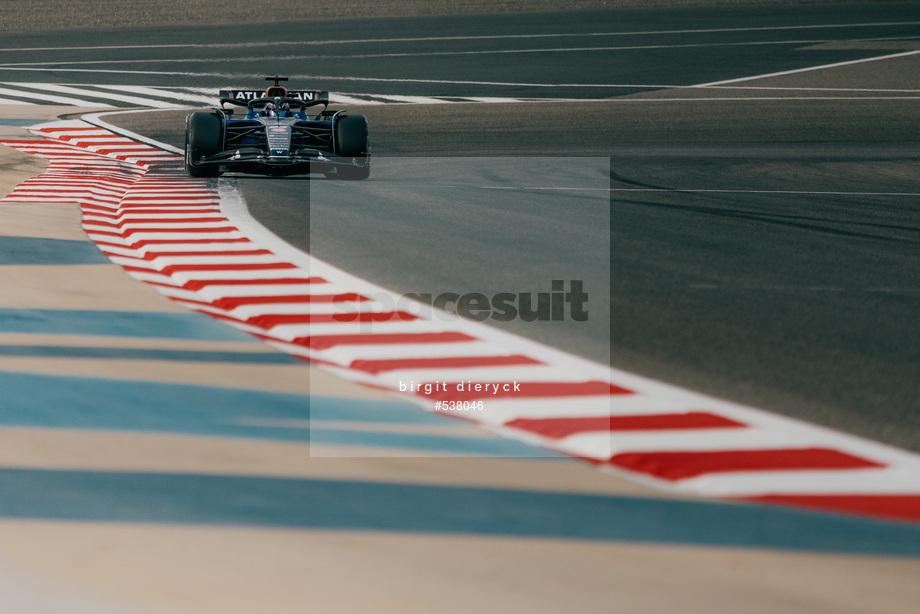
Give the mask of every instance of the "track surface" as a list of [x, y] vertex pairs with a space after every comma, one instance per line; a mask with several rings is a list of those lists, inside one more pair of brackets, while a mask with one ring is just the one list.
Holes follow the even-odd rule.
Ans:
[[[530, 214], [528, 225], [505, 225], [492, 250], [483, 249], [482, 218], [472, 223], [455, 201], [440, 199], [423, 214], [399, 201], [398, 189], [420, 189], [425, 183], [405, 161], [384, 159], [389, 156], [565, 155], [610, 157], [610, 358], [612, 365], [725, 398], [800, 417], [917, 450], [918, 368], [918, 230], [916, 58], [909, 56], [701, 89], [652, 89], [656, 85], [693, 85], [908, 52], [916, 46], [917, 25], [907, 4], [791, 8], [782, 14], [761, 8], [571, 13], [492, 19], [488, 31], [471, 19], [396, 20], [387, 24], [387, 39], [424, 24], [424, 30], [458, 39], [320, 46], [346, 58], [322, 57], [322, 73], [372, 81], [318, 79], [317, 86], [420, 95], [618, 96], [597, 102], [351, 108], [369, 116], [377, 164], [372, 182], [340, 189], [358, 200], [363, 191], [374, 205], [357, 208], [328, 200], [332, 185], [305, 207], [308, 181], [248, 179], [239, 181], [254, 214], [283, 238], [353, 272], [400, 291], [486, 291], [523, 278], [535, 292], [554, 277], [544, 271], [563, 254], [589, 279], [601, 279], [608, 270], [593, 241], [577, 242], [606, 215], [594, 202], [588, 215], [571, 216], [560, 243], [558, 214], [575, 210], [571, 193]], [[513, 330], [599, 361], [607, 357], [607, 338], [589, 327], [531, 327], [517, 323]], [[586, 47], [563, 37], [462, 39], [473, 35], [569, 34], [579, 32], [617, 33], [590, 40], [607, 49], [536, 53], [491, 53], [538, 47]], [[119, 122], [181, 146], [181, 112], [146, 117], [128, 116]], [[255, 76], [266, 60], [222, 60], [227, 76], [200, 75], [203, 82]], [[322, 40], [371, 37], [370, 23], [322, 24]], [[448, 161], [438, 176], [455, 184], [487, 186], [490, 178]], [[184, 76], [105, 75], [110, 80], [175, 82]], [[514, 210], [520, 193], [489, 196], [497, 212]], [[215, 69], [213, 60], [174, 63], [184, 70]], [[576, 88], [497, 85], [510, 83], [601, 85]], [[278, 70], [298, 75], [307, 59], [299, 57]], [[262, 38], [285, 37], [285, 26], [266, 26]], [[311, 215], [322, 222], [322, 233], [308, 233]], [[506, 187], [526, 188], [524, 178], [511, 176]], [[164, 65], [126, 63], [124, 67], [148, 70]], [[230, 51], [194, 50], [227, 58]]]
[[[511, 323], [525, 334], [604, 362], [634, 371], [715, 395], [793, 414], [916, 449], [917, 378], [917, 55], [702, 88], [668, 88], [916, 51], [918, 31], [913, 3], [575, 12], [480, 18], [425, 17], [342, 22], [148, 28], [0, 35], [2, 88], [32, 92], [83, 84], [213, 88], [259, 80], [265, 70], [322, 77], [307, 82], [344, 93], [580, 99], [514, 104], [363, 106], [374, 131], [375, 173], [368, 182], [238, 179], [253, 212], [276, 233], [331, 262], [398, 290], [488, 291], [526, 280], [525, 290], [544, 290], [560, 261], [594, 285], [610, 284], [609, 300], [593, 295], [589, 306], [611, 305], [610, 335], [564, 323], [540, 327]], [[343, 383], [281, 356], [128, 281], [85, 240], [76, 206], [0, 207], [2, 276], [1, 323], [0, 482], [1, 585], [10, 602], [22, 594], [35, 610], [174, 612], [227, 611], [395, 611], [914, 612], [918, 599], [916, 526], [771, 506], [683, 500], [567, 460], [449, 456], [509, 442], [395, 402], [383, 408], [376, 391]], [[119, 123], [181, 146], [183, 111], [120, 115]], [[558, 163], [565, 173], [543, 173], [553, 187], [612, 188], [609, 199], [562, 189], [552, 198], [532, 190], [540, 156], [596, 156]], [[0, 114], [10, 135], [57, 108], [13, 107]], [[37, 173], [41, 161], [19, 157], [3, 164], [6, 189]], [[289, 37], [314, 42], [278, 49], [269, 42]], [[416, 40], [315, 44], [315, 41], [396, 38]], [[482, 150], [505, 157], [483, 164]], [[585, 32], [606, 34], [587, 46]]]

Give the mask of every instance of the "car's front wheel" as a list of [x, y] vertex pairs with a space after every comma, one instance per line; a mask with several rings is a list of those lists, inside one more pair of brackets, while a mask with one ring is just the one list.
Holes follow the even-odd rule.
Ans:
[[336, 122], [335, 131], [335, 152], [338, 156], [351, 157], [354, 163], [364, 163], [364, 166], [338, 166], [335, 173], [331, 176], [338, 179], [355, 180], [367, 179], [370, 175], [369, 154], [369, 139], [367, 119], [361, 115], [348, 115], [342, 117]]
[[368, 124], [366, 118], [361, 115], [347, 115], [338, 119], [335, 126], [335, 154], [344, 157], [362, 157], [367, 155], [369, 146]]
[[186, 134], [186, 169], [188, 174], [193, 177], [216, 177], [219, 172], [219, 166], [213, 165], [197, 166], [195, 162], [200, 161], [202, 157], [210, 156], [220, 152], [221, 148], [221, 120], [216, 114], [205, 112], [194, 112], [187, 117]]

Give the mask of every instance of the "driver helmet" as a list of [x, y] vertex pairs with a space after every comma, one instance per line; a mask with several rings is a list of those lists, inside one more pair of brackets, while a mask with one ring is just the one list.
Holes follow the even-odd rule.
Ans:
[[276, 113], [276, 106], [274, 103], [270, 102], [265, 104], [263, 111], [263, 116], [273, 117]]

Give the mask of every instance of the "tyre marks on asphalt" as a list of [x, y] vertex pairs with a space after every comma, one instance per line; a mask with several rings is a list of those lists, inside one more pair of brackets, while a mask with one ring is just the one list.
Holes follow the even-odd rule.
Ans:
[[[402, 395], [428, 411], [463, 419], [525, 443], [590, 462], [606, 470], [678, 493], [816, 508], [905, 521], [920, 521], [920, 456], [805, 423], [715, 399], [604, 367], [471, 321], [443, 322], [424, 311], [397, 313], [382, 307], [397, 304], [399, 296], [311, 257], [280, 255], [276, 245], [249, 236], [224, 211], [216, 183], [186, 177], [182, 158], [80, 121], [60, 121], [34, 127], [41, 140], [7, 140], [3, 143], [51, 161], [45, 174], [18, 185], [6, 200], [81, 203], [85, 231], [114, 263], [179, 303], [231, 325], [346, 380]], [[482, 401], [483, 409], [455, 410]]]

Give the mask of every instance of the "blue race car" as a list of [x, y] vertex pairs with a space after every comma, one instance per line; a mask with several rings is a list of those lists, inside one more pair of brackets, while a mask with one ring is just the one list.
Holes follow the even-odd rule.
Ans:
[[[186, 121], [186, 137], [185, 160], [187, 173], [193, 177], [214, 177], [227, 171], [274, 176], [321, 173], [329, 178], [350, 179], [367, 179], [370, 173], [370, 152], [367, 119], [361, 115], [347, 115], [344, 110], [328, 110], [329, 98], [327, 91], [289, 91], [279, 83], [289, 79], [282, 77], [266, 77], [275, 83], [264, 90], [220, 90], [220, 108], [188, 114]], [[233, 108], [224, 108], [225, 104], [247, 107], [243, 117], [235, 116]], [[312, 118], [307, 111], [314, 107], [322, 107]]]

